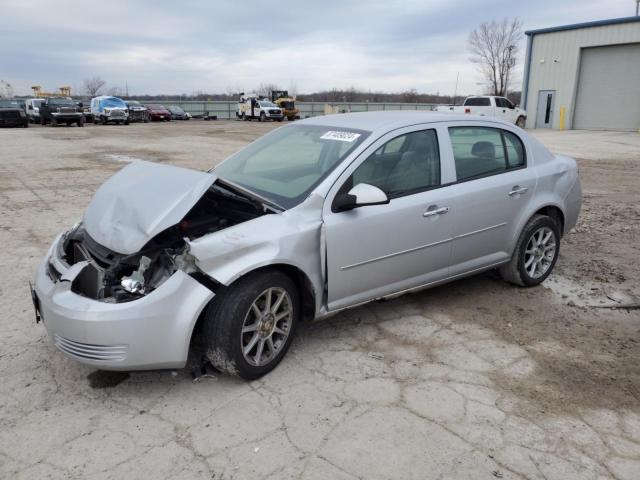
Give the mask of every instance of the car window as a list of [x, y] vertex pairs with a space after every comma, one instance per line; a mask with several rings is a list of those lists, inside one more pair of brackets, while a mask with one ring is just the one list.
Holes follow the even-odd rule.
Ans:
[[496, 106], [502, 108], [508, 108], [506, 101], [506, 100], [500, 97], [496, 97], [495, 100]]
[[520, 167], [525, 165], [525, 158], [524, 147], [520, 139], [515, 134], [506, 131], [502, 131], [503, 136], [505, 143], [507, 155], [508, 168], [513, 168]]
[[467, 98], [464, 103], [464, 106], [490, 106], [490, 99], [487, 97], [475, 97], [473, 98]]
[[458, 182], [502, 172], [512, 168], [517, 168], [525, 165], [525, 157], [523, 144], [517, 136], [509, 132], [494, 128], [486, 127], [450, 127], [449, 130], [454, 157]]
[[390, 197], [397, 197], [420, 191], [440, 185], [440, 158], [436, 131], [431, 129], [406, 134], [392, 139], [369, 156], [353, 173], [347, 183], [349, 188], [360, 183], [367, 183], [378, 187]]
[[407, 137], [406, 135], [402, 135], [390, 141], [385, 144], [381, 149], [381, 153], [396, 153], [400, 151]]

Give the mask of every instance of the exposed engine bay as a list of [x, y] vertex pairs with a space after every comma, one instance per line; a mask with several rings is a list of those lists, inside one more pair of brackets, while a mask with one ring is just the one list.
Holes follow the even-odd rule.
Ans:
[[[96, 242], [88, 233], [81, 223], [65, 234], [54, 255], [70, 266], [86, 261], [86, 264], [74, 278], [71, 287], [71, 291], [86, 297], [112, 303], [132, 301], [153, 291], [178, 270], [182, 270], [210, 288], [215, 282], [197, 269], [195, 258], [189, 254], [188, 241], [207, 235], [272, 212], [272, 208], [232, 187], [216, 182], [204, 194], [178, 224], [169, 227], [148, 241], [138, 252], [131, 254], [118, 253]], [[60, 280], [60, 275], [49, 261], [49, 275], [55, 281]]]

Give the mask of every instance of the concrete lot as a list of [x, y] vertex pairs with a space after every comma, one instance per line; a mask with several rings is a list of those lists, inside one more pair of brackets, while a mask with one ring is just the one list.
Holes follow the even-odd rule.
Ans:
[[190, 121], [183, 123], [0, 130], [0, 380], [0, 478], [65, 478], [364, 479], [640, 479], [640, 311], [609, 307], [638, 303], [640, 295], [640, 134], [605, 132], [533, 132], [549, 149], [578, 157], [584, 192], [584, 209], [576, 230], [565, 237], [556, 271], [544, 286], [523, 290], [507, 285], [490, 273], [387, 302], [371, 304], [301, 328], [288, 355], [275, 371], [252, 384], [224, 376], [193, 382], [188, 370], [116, 374], [100, 373], [66, 358], [49, 343], [42, 325], [35, 325], [27, 284], [53, 236], [78, 220], [95, 189], [131, 156], [203, 170], [277, 124]]

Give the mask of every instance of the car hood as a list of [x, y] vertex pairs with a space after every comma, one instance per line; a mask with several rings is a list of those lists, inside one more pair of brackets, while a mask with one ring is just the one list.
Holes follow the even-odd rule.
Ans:
[[217, 178], [214, 174], [144, 161], [135, 161], [121, 170], [109, 179], [98, 189], [85, 212], [83, 221], [86, 232], [99, 244], [121, 254], [132, 254], [137, 252], [150, 240], [164, 230], [180, 222], [189, 211], [211, 186]]

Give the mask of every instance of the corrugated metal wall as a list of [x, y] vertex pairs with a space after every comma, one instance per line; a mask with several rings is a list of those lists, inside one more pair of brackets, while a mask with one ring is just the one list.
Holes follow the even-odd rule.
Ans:
[[[314, 116], [323, 115], [327, 104], [338, 108], [339, 112], [354, 112], [375, 111], [396, 110], [429, 111], [434, 110], [439, 105], [433, 104], [391, 103], [341, 103], [319, 102], [296, 102], [296, 106], [300, 111], [300, 117], [303, 118]], [[146, 103], [160, 103], [164, 105], [178, 105], [186, 111], [195, 116], [202, 116], [205, 112], [209, 112], [209, 115], [214, 115], [221, 119], [232, 119], [236, 118], [237, 102], [217, 101], [204, 102], [202, 101], [155, 101]]]
[[537, 34], [533, 35], [526, 110], [527, 110], [527, 127], [533, 128], [535, 124], [538, 95], [539, 90], [555, 90], [556, 94], [552, 128], [559, 128], [561, 107], [565, 108], [565, 128], [570, 129], [572, 125], [580, 64], [581, 49], [587, 47], [621, 44], [640, 42], [640, 22], [600, 26], [571, 30]]

